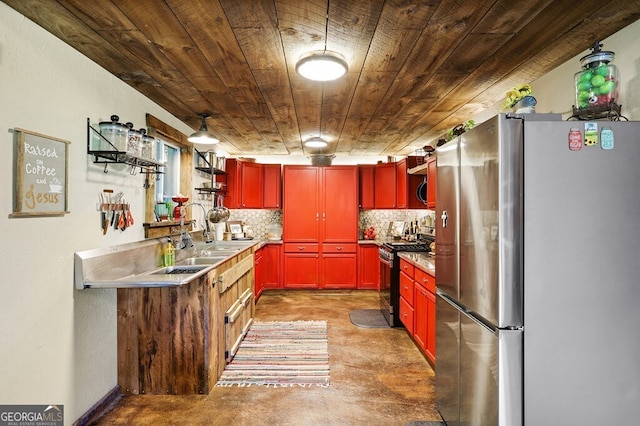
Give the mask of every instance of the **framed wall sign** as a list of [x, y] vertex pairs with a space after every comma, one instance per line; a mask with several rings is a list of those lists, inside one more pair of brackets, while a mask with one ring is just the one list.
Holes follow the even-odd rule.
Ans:
[[16, 128], [14, 132], [14, 201], [13, 212], [9, 217], [20, 217], [57, 216], [69, 213], [68, 208], [68, 147], [71, 142]]

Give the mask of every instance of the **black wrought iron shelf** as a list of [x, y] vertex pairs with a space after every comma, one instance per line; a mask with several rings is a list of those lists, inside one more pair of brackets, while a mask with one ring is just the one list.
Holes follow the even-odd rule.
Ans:
[[[165, 173], [161, 168], [165, 167], [165, 164], [153, 160], [132, 155], [124, 151], [117, 150], [113, 144], [109, 141], [97, 130], [90, 124], [90, 119], [87, 117], [87, 154], [94, 156], [93, 164], [104, 164], [104, 172], [107, 173], [109, 164], [126, 164], [131, 166], [133, 170], [140, 168], [140, 173], [151, 174], [161, 174]], [[101, 139], [114, 149], [110, 150], [91, 150], [91, 142], [92, 136]]]
[[614, 102], [610, 102], [609, 104], [598, 106], [591, 106], [583, 108], [578, 108], [574, 105], [572, 106], [573, 114], [566, 120], [587, 120], [606, 119], [610, 121], [628, 121], [627, 117], [623, 116], [621, 113], [622, 106]]
[[194, 148], [195, 152], [206, 165], [207, 166], [198, 166], [194, 168], [199, 171], [210, 174], [215, 175], [223, 175], [227, 173], [223, 170], [219, 169], [212, 165], [206, 155], [200, 152], [198, 149]]

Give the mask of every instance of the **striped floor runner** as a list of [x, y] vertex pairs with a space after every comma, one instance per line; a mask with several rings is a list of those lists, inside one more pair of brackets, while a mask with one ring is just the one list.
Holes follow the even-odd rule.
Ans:
[[238, 349], [233, 359], [226, 367], [216, 385], [218, 387], [245, 386], [268, 386], [272, 387], [301, 386], [329, 386], [329, 376], [327, 326], [327, 321], [294, 321], [292, 322], [254, 322]]

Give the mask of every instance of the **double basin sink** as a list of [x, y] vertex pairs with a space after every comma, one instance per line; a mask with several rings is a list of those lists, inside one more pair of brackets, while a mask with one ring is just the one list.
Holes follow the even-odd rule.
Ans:
[[152, 265], [157, 257], [158, 247], [157, 242], [145, 241], [114, 247], [95, 249], [75, 253], [74, 268], [74, 280], [76, 289], [99, 288], [126, 288], [167, 287], [184, 285], [206, 274], [214, 268], [254, 245], [255, 242], [238, 242], [205, 244], [197, 245], [194, 251], [194, 256], [179, 260], [175, 265], [162, 267]]
[[192, 257], [175, 263], [175, 265], [163, 267], [138, 277], [145, 281], [148, 279], [142, 277], [149, 275], [156, 276], [162, 276], [162, 280], [167, 282], [167, 285], [180, 285], [191, 281], [207, 273], [212, 269], [239, 253], [241, 249], [217, 249], [213, 250], [204, 250], [200, 256]]

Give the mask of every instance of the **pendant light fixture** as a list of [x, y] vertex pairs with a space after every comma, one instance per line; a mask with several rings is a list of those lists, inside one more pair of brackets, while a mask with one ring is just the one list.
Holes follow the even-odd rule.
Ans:
[[329, 1], [327, 7], [325, 18], [324, 50], [311, 52], [304, 55], [300, 58], [296, 64], [296, 72], [305, 78], [315, 81], [320, 81], [320, 82], [336, 80], [345, 75], [348, 69], [347, 63], [342, 56], [335, 52], [327, 51], [328, 28], [329, 18]]
[[188, 137], [188, 141], [197, 144], [216, 144], [220, 141], [208, 131], [206, 123], [206, 119], [210, 115], [205, 113], [200, 113], [202, 120], [199, 130]]
[[313, 137], [304, 142], [304, 146], [306, 147], [313, 148], [322, 148], [327, 146], [328, 145], [327, 141], [320, 137]]

